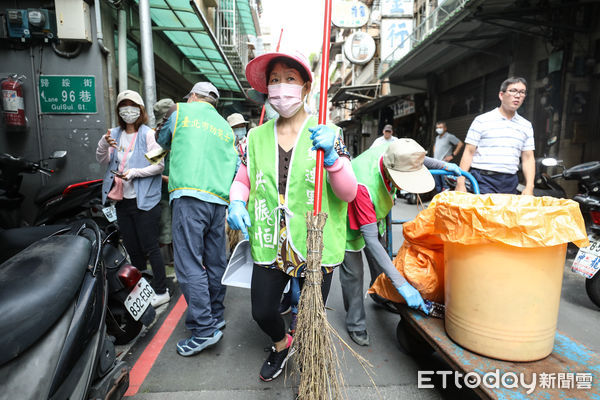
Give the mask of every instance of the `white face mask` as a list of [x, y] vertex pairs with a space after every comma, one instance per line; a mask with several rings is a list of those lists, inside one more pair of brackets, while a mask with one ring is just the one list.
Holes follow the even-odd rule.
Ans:
[[246, 133], [246, 128], [241, 127], [239, 128], [234, 128], [233, 131], [237, 139], [241, 139], [245, 137]]
[[444, 132], [443, 128], [436, 128], [436, 130], [435, 130], [438, 135], [442, 134]]
[[280, 84], [268, 85], [268, 100], [272, 107], [284, 118], [289, 118], [296, 114], [299, 111], [303, 104], [302, 92], [304, 85], [297, 85], [293, 84], [279, 83]]
[[123, 120], [126, 124], [132, 124], [136, 122], [139, 117], [141, 113], [141, 111], [139, 107], [133, 106], [125, 106], [119, 108], [119, 115]]

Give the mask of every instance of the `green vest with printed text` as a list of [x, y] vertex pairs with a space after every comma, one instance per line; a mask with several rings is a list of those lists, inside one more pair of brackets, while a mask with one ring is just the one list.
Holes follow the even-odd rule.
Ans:
[[235, 137], [230, 126], [211, 104], [204, 102], [193, 102], [191, 103], [178, 103], [176, 124], [172, 139], [169, 163], [169, 179], [168, 188], [169, 192], [180, 190], [196, 190], [214, 195], [228, 202], [229, 196], [229, 190], [234, 177], [238, 155], [235, 146]]
[[[386, 217], [394, 205], [393, 198], [395, 191], [394, 186], [391, 194], [387, 189], [380, 170], [380, 159], [389, 146], [389, 142], [370, 149], [364, 152], [352, 161], [352, 166], [356, 176], [358, 184], [364, 185], [368, 191], [375, 210], [377, 220], [380, 221]], [[359, 230], [351, 230], [348, 222], [347, 230], [346, 245], [346, 250], [351, 251], [358, 251], [365, 247], [365, 243], [362, 234]]]
[[[248, 170], [251, 186], [248, 204], [248, 210], [253, 224], [248, 228], [253, 259], [258, 264], [269, 265], [276, 261], [280, 227], [279, 223], [280, 213], [285, 211], [279, 209], [278, 178], [278, 146], [274, 126], [275, 120], [270, 121], [250, 131], [248, 135]], [[287, 239], [294, 250], [305, 260], [307, 252], [306, 245], [307, 234], [306, 223], [306, 213], [313, 210], [313, 202], [316, 159], [316, 151], [312, 150], [309, 128], [317, 124], [316, 118], [310, 117], [302, 128], [292, 153], [283, 205], [292, 213], [286, 212]], [[323, 232], [324, 247], [322, 257], [322, 266], [334, 266], [343, 262], [345, 235], [345, 220], [347, 213], [347, 203], [337, 198], [327, 180], [327, 172], [324, 170], [322, 202], [322, 212], [329, 214]], [[337, 132], [340, 129], [334, 126]]]

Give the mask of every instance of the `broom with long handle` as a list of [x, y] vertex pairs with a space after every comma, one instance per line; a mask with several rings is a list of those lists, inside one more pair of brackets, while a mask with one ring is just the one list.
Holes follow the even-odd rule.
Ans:
[[[322, 278], [321, 260], [323, 247], [323, 230], [328, 215], [321, 212], [321, 205], [323, 185], [323, 168], [324, 152], [320, 148], [317, 152], [315, 177], [314, 210], [306, 214], [307, 226], [307, 262], [305, 270], [305, 280], [299, 303], [296, 334], [294, 340], [297, 353], [296, 365], [300, 373], [300, 381], [298, 399], [306, 400], [337, 399], [344, 397], [344, 385], [339, 361], [332, 337], [335, 336], [349, 348], [327, 321], [321, 290]], [[327, 99], [332, 0], [325, 0], [325, 6], [320, 87], [319, 111], [318, 124], [326, 124], [327, 114]], [[368, 362], [354, 352], [352, 352], [363, 366], [368, 366]]]

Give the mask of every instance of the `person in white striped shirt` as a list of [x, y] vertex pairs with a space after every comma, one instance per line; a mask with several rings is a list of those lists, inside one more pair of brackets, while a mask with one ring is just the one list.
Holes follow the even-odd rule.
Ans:
[[[522, 194], [533, 195], [535, 168], [533, 127], [530, 122], [518, 114], [517, 110], [522, 104], [527, 94], [527, 83], [525, 79], [520, 77], [512, 77], [505, 80], [501, 85], [499, 95], [501, 103], [499, 107], [476, 117], [470, 127], [465, 140], [466, 146], [460, 164], [460, 168], [466, 171], [470, 171], [478, 182], [481, 193], [506, 193], [515, 194], [518, 183], [517, 171], [521, 161], [525, 184]], [[464, 177], [458, 177], [456, 191], [466, 191]]]

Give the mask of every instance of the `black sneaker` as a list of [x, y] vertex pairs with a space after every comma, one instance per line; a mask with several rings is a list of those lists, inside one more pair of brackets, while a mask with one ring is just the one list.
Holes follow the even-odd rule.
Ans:
[[270, 351], [270, 355], [264, 363], [261, 369], [260, 374], [260, 379], [266, 382], [271, 381], [280, 375], [288, 359], [289, 347], [279, 352], [277, 352], [274, 346], [269, 349], [265, 349], [266, 351]]

